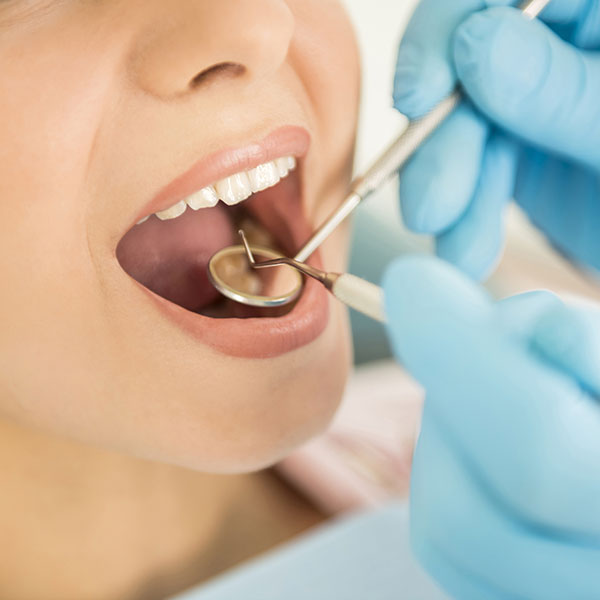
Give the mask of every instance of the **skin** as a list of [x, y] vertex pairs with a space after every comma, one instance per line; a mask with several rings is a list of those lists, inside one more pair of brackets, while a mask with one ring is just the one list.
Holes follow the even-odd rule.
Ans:
[[[304, 208], [314, 226], [344, 197], [350, 177], [358, 102], [359, 68], [354, 36], [339, 2], [332, 0], [89, 0], [21, 1], [0, 2], [0, 130], [0, 197], [4, 199], [0, 233], [1, 311], [4, 317], [0, 335], [0, 453], [9, 465], [10, 498], [0, 500], [0, 525], [9, 523], [19, 542], [5, 571], [0, 568], [0, 596], [41, 597], [14, 575], [34, 549], [40, 557], [55, 552], [58, 565], [63, 557], [77, 567], [105, 564], [102, 578], [95, 567], [88, 573], [96, 585], [78, 589], [72, 577], [29, 563], [26, 577], [51, 597], [125, 597], [122, 592], [211, 535], [207, 523], [223, 500], [212, 476], [191, 474], [183, 469], [222, 474], [250, 471], [273, 463], [309, 437], [323, 430], [335, 411], [345, 384], [350, 352], [345, 311], [332, 300], [330, 321], [324, 333], [309, 345], [279, 357], [260, 361], [227, 357], [189, 338], [141, 300], [139, 292], [117, 262], [114, 249], [139, 209], [163, 187], [200, 158], [223, 148], [245, 145], [288, 123], [308, 128], [313, 141], [304, 166]], [[148, 530], [174, 547], [163, 555], [119, 569], [113, 564], [148, 542]], [[321, 249], [327, 269], [344, 269], [347, 233], [341, 229]], [[112, 535], [105, 534], [94, 519], [109, 504], [114, 514]], [[157, 529], [156, 521], [171, 514], [195, 515], [191, 520]], [[196, 75], [222, 62], [236, 64], [190, 86]], [[21, 510], [24, 501], [31, 503], [27, 526]], [[144, 515], [132, 520], [131, 509], [144, 506]], [[80, 545], [89, 534], [99, 543]], [[46, 506], [32, 500], [45, 493]]]

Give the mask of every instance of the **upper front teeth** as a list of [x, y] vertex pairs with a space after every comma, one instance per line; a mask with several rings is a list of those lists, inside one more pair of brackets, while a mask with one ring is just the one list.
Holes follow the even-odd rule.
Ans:
[[[296, 159], [290, 155], [261, 165], [249, 171], [237, 173], [201, 190], [178, 202], [174, 205], [162, 211], [155, 213], [160, 220], [167, 220], [176, 218], [184, 213], [188, 206], [194, 210], [205, 208], [214, 207], [219, 200], [230, 206], [241, 202], [253, 194], [274, 186], [296, 168]], [[149, 217], [145, 217], [138, 224], [142, 223]]]
[[238, 203], [246, 199], [252, 194], [252, 190], [249, 177], [247, 173], [241, 172], [220, 181], [215, 186], [216, 194], [224, 203], [230, 206]]
[[187, 207], [186, 203], [183, 199], [176, 204], [163, 211], [157, 212], [156, 215], [162, 220], [174, 219], [184, 213]]
[[204, 188], [188, 197], [183, 203], [187, 205], [194, 210], [197, 210], [204, 207], [212, 207], [216, 205], [219, 199], [213, 185], [208, 187]]

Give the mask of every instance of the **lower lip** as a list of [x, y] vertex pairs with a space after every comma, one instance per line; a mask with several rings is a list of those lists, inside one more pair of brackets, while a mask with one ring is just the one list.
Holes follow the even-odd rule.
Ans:
[[[268, 317], [239, 319], [235, 318], [214, 319], [191, 312], [161, 297], [140, 284], [136, 284], [147, 293], [162, 313], [179, 327], [199, 341], [226, 355], [235, 357], [261, 359], [277, 357], [311, 343], [324, 331], [329, 321], [329, 305], [328, 294], [324, 287], [315, 280], [307, 280], [302, 295], [294, 307], [287, 315], [275, 318]], [[318, 267], [322, 266], [317, 252], [308, 263]]]

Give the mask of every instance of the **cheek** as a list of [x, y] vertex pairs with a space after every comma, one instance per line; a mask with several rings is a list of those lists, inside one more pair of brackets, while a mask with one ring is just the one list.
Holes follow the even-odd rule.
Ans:
[[360, 74], [359, 52], [355, 35], [348, 17], [338, 0], [287, 0], [296, 18], [297, 28], [291, 50], [291, 58], [306, 87], [318, 113], [319, 122], [333, 144], [352, 145], [354, 137], [359, 100]]
[[87, 356], [102, 348], [95, 316], [99, 311], [96, 282], [86, 237], [85, 214], [88, 208], [84, 194], [85, 174], [112, 74], [108, 65], [112, 60], [102, 48], [111, 45], [94, 38], [80, 21], [76, 23], [67, 18], [60, 29], [49, 23], [38, 23], [35, 32], [19, 26], [12, 31], [3, 31], [0, 40], [0, 136], [0, 196], [3, 216], [0, 222], [0, 267], [3, 289], [0, 299], [0, 314], [12, 316], [0, 333], [0, 351], [4, 364], [1, 370], [3, 400], [12, 394], [26, 400], [55, 395], [58, 404], [63, 377], [78, 380]]
[[[80, 190], [86, 167], [93, 148], [94, 134], [102, 117], [102, 108], [106, 103], [107, 93], [111, 86], [113, 58], [108, 55], [107, 46], [114, 52], [113, 46], [91, 38], [83, 25], [70, 24], [68, 18], [60, 30], [61, 44], [55, 43], [60, 31], [52, 27], [42, 28], [35, 32], [22, 32], [21, 36], [3, 37], [0, 46], [0, 57], [3, 76], [0, 85], [0, 118], [3, 140], [3, 171], [12, 173], [13, 177], [1, 178], [2, 191], [8, 191], [10, 195], [35, 186], [45, 193], [29, 196], [28, 201], [36, 203], [41, 210], [49, 206], [54, 210], [81, 210], [81, 201], [75, 202], [73, 193]], [[16, 182], [14, 174], [28, 174]], [[56, 196], [56, 202], [48, 198], [50, 193]]]
[[3, 34], [0, 43], [0, 66], [3, 75], [0, 81], [0, 128], [2, 139], [0, 151], [0, 193], [3, 215], [0, 231], [3, 276], [10, 280], [6, 288], [39, 299], [49, 297], [52, 290], [61, 295], [77, 280], [71, 276], [74, 270], [85, 269], [88, 256], [84, 222], [87, 207], [83, 193], [86, 169], [93, 147], [94, 137], [112, 77], [107, 66], [110, 60], [79, 28], [70, 27], [68, 19], [60, 33], [61, 44], [56, 43], [58, 31], [51, 27], [40, 27], [39, 31]]
[[314, 144], [310, 167], [313, 171], [325, 175], [311, 192], [308, 202], [309, 216], [314, 223], [320, 222], [334, 209], [334, 204], [325, 199], [335, 199], [338, 203], [347, 194], [349, 181], [351, 177], [360, 94], [360, 66], [357, 42], [350, 22], [340, 3], [335, 0], [287, 0], [296, 17], [297, 26], [289, 57], [309, 97], [318, 135]]

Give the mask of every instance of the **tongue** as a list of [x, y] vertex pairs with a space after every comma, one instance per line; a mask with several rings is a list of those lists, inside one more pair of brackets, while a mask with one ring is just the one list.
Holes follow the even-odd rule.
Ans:
[[214, 208], [195, 211], [188, 209], [184, 215], [170, 221], [161, 221], [154, 216], [143, 224], [136, 226], [126, 234], [119, 244], [117, 250], [117, 257], [124, 270], [137, 281], [159, 295], [189, 310], [197, 310], [216, 300], [219, 295], [208, 280], [207, 267], [210, 257], [217, 251], [235, 242], [233, 226], [223, 205], [219, 204]]

